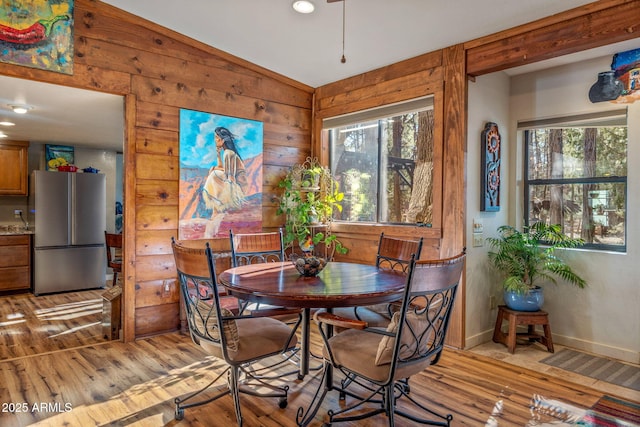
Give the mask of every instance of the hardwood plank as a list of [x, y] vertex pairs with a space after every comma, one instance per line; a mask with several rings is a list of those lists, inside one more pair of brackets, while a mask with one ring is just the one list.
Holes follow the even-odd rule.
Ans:
[[[442, 162], [446, 167], [443, 172], [442, 181], [444, 191], [442, 193], [442, 229], [446, 231], [442, 238], [439, 256], [443, 258], [454, 256], [462, 251], [465, 246], [465, 171], [466, 135], [467, 111], [464, 107], [467, 96], [467, 81], [465, 77], [464, 52], [462, 45], [458, 45], [444, 50], [443, 59], [446, 91], [444, 101], [443, 137], [445, 142], [443, 150]], [[465, 342], [465, 297], [456, 300], [451, 317], [446, 343], [457, 348], [464, 348]], [[458, 291], [461, 295], [466, 295], [466, 281], [464, 273]]]
[[138, 210], [136, 229], [139, 230], [165, 230], [169, 229], [174, 231], [178, 229], [178, 207], [174, 205], [161, 206], [153, 205], [149, 205], [145, 206], [140, 206], [136, 209]]
[[[43, 425], [142, 425], [149, 426], [180, 425], [204, 426], [217, 425], [236, 425], [231, 400], [228, 396], [206, 405], [186, 410], [184, 421], [173, 422], [174, 409], [173, 400], [203, 386], [225, 367], [222, 362], [206, 354], [187, 337], [176, 332], [128, 343], [113, 342], [34, 357], [28, 357], [0, 362], [0, 402], [27, 402], [30, 408], [35, 403], [54, 403], [71, 406], [69, 411], [49, 412], [1, 413], [0, 420], [1, 425], [26, 426], [39, 422]], [[464, 351], [446, 349], [439, 363], [411, 379], [412, 397], [434, 409], [453, 413], [453, 426], [477, 426], [487, 424], [498, 401], [503, 405], [501, 413], [493, 416], [498, 425], [521, 426], [534, 421], [540, 423], [559, 419], [534, 412], [531, 407], [538, 395], [584, 409], [589, 408], [602, 396], [603, 392], [558, 378]], [[319, 382], [319, 376], [311, 374], [303, 380], [292, 378], [280, 382], [289, 384], [289, 406], [285, 409], [278, 409], [275, 399], [263, 399], [241, 395], [245, 425], [276, 427], [293, 425], [298, 408], [307, 406]], [[312, 425], [321, 425], [328, 409], [341, 407], [336, 392], [330, 392]], [[366, 421], [366, 426], [387, 426], [387, 418], [381, 415]], [[317, 333], [312, 329], [313, 352], [319, 350], [320, 342]], [[396, 426], [414, 426], [412, 422], [397, 417]], [[344, 423], [346, 427], [363, 426], [363, 422]]]
[[[177, 301], [172, 303], [170, 302], [144, 307], [136, 307], [136, 319], [135, 326], [136, 336], [143, 337], [166, 332], [175, 331], [179, 329], [180, 322], [179, 317], [179, 305]], [[163, 298], [158, 298], [156, 302], [166, 300]]]
[[159, 155], [142, 153], [138, 153], [136, 157], [136, 167], [135, 176], [140, 180], [156, 180], [179, 181], [179, 160], [178, 156]]
[[339, 95], [335, 95], [329, 98], [318, 98], [318, 117], [324, 118], [380, 106], [397, 102], [405, 101], [432, 94], [442, 89], [442, 66], [434, 69], [430, 69], [400, 77], [396, 79], [349, 91]]
[[0, 297], [0, 360], [4, 360], [61, 350], [69, 348], [105, 342], [102, 325], [103, 313], [103, 300], [101, 296], [104, 290], [92, 290], [37, 296], [29, 293]]
[[136, 283], [139, 285], [147, 281], [167, 279], [175, 277], [175, 265], [173, 255], [170, 249], [170, 238], [165, 245], [169, 247], [167, 254], [163, 255], [155, 255], [151, 256], [141, 255], [137, 257], [137, 272]]
[[153, 180], [139, 180], [136, 187], [136, 193], [135, 197], [137, 206], [150, 205], [173, 205], [177, 207], [179, 202], [179, 181]]
[[[563, 19], [542, 20], [537, 23], [538, 27], [525, 32], [518, 27], [499, 33], [499, 36], [491, 36], [486, 43], [479, 45], [477, 41], [467, 51], [467, 73], [472, 76], [477, 76], [581, 51], [639, 37], [640, 0], [623, 2], [595, 2], [612, 5], [608, 9], [593, 10], [586, 7], [567, 12], [561, 15]], [[577, 10], [581, 14], [576, 16]]]
[[[200, 388], [225, 367], [222, 362], [206, 354], [185, 335], [171, 333], [129, 343], [103, 341], [69, 349], [50, 348], [46, 354], [28, 353], [0, 362], [0, 402], [27, 403], [29, 411], [20, 413], [0, 412], [0, 425], [23, 426], [34, 425], [143, 425], [147, 426], [184, 425], [202, 426], [236, 424], [231, 400], [227, 397], [202, 407], [186, 410], [183, 422], [173, 422], [173, 399]], [[583, 409], [589, 408], [604, 394], [618, 395], [605, 386], [603, 391], [583, 385], [577, 376], [567, 376], [561, 369], [545, 373], [506, 363], [476, 353], [446, 349], [439, 363], [411, 379], [411, 393], [414, 398], [434, 409], [453, 413], [453, 426], [471, 426], [486, 425], [497, 402], [504, 406], [496, 418], [498, 425], [524, 426], [533, 421], [544, 422], [546, 416], [531, 410], [536, 398], [540, 396]], [[312, 373], [303, 380], [292, 378], [283, 380], [290, 386], [288, 408], [279, 410], [274, 400], [241, 396], [245, 424], [279, 427], [293, 425], [298, 406], [307, 406], [319, 382], [318, 376]], [[85, 291], [36, 297], [25, 295], [21, 304], [0, 304], [3, 321], [12, 313], [22, 313], [27, 304], [41, 315], [74, 314], [68, 306], [80, 304], [100, 291]], [[29, 347], [34, 325], [18, 333], [0, 334], [0, 340], [12, 336], [14, 346]], [[341, 406], [335, 393], [330, 393], [313, 424], [318, 425], [323, 421], [327, 410]], [[317, 355], [322, 347], [316, 328], [312, 327], [312, 351]], [[384, 415], [367, 421], [367, 426], [387, 426]], [[225, 239], [216, 239], [213, 244], [221, 249], [229, 242]], [[396, 425], [403, 427], [414, 424], [399, 418]], [[633, 400], [633, 390], [626, 394], [621, 392], [620, 397]], [[85, 317], [79, 317], [75, 327], [90, 321]], [[48, 299], [57, 301], [55, 308], [44, 302]], [[364, 425], [356, 422], [344, 424], [351, 427]], [[529, 350], [520, 348], [520, 355], [530, 354]], [[172, 311], [176, 307], [171, 304], [163, 306]]]
[[177, 132], [145, 128], [138, 128], [136, 134], [136, 152], [141, 153], [155, 154], [173, 156], [179, 156], [179, 137]]
[[163, 304], [174, 303], [178, 303], [180, 299], [180, 295], [179, 284], [177, 278], [152, 281], [145, 282], [136, 287], [136, 308], [147, 307]]

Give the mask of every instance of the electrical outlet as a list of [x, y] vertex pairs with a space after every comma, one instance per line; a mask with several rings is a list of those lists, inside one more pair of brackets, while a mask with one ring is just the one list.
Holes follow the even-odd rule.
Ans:
[[483, 234], [479, 233], [477, 234], [473, 234], [473, 242], [472, 246], [475, 247], [482, 247], [483, 245]]
[[22, 214], [22, 210], [20, 210], [16, 209], [15, 211], [14, 209], [14, 217], [19, 219]]
[[172, 283], [172, 281], [170, 280], [164, 280], [163, 283], [162, 293], [162, 297], [165, 298], [169, 297], [171, 293]]
[[497, 307], [496, 298], [494, 295], [490, 295], [489, 297], [489, 301], [490, 309], [496, 309]]

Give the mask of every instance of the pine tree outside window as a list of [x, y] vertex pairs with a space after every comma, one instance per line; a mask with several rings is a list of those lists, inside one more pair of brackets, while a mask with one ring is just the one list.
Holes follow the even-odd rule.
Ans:
[[407, 224], [428, 226], [432, 225], [434, 132], [433, 98], [429, 97], [349, 115], [325, 120], [322, 128], [329, 131], [330, 167], [345, 195], [342, 202], [343, 210], [335, 220], [362, 223]]
[[626, 110], [616, 110], [607, 112], [519, 123], [519, 129], [524, 131], [525, 151], [524, 198], [526, 209], [525, 226], [541, 221], [550, 224], [561, 224], [564, 233], [572, 237], [581, 238], [586, 242], [585, 248], [625, 252], [626, 248], [627, 200], [627, 139]]

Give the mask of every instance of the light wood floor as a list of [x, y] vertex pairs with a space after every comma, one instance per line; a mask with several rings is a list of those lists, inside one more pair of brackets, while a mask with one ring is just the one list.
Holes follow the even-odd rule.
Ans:
[[[139, 426], [234, 426], [235, 420], [231, 399], [227, 397], [205, 406], [186, 410], [184, 421], [175, 422], [173, 399], [201, 387], [211, 379], [214, 372], [222, 369], [223, 363], [206, 355], [185, 336], [174, 333], [129, 343], [111, 342], [76, 349], [64, 350], [38, 356], [28, 356], [0, 362], [0, 402], [18, 404], [25, 412], [8, 411], [5, 406], [0, 414], [0, 426], [88, 426], [92, 425]], [[531, 403], [540, 397], [583, 409], [590, 407], [605, 393], [466, 351], [446, 351], [439, 364], [411, 380], [412, 394], [416, 399], [437, 409], [453, 413], [453, 426], [522, 426], [558, 419], [530, 410]], [[307, 406], [320, 379], [310, 374], [302, 381], [290, 378], [289, 406], [281, 411], [273, 399], [260, 399], [243, 395], [245, 426], [293, 426], [298, 407]], [[321, 425], [327, 410], [341, 406], [333, 392], [325, 402], [313, 425]], [[345, 425], [386, 426], [386, 418], [381, 416], [365, 423]], [[408, 426], [414, 424], [398, 419], [397, 426]], [[503, 407], [500, 412], [494, 413], [496, 405]], [[313, 335], [314, 346], [320, 344]]]
[[104, 342], [102, 323], [103, 300], [101, 296], [106, 290], [98, 289], [38, 296], [28, 293], [0, 297], [0, 360], [4, 360]]
[[[103, 291], [83, 291], [81, 295], [61, 294], [46, 298], [56, 303], [47, 307], [42, 298], [11, 298], [10, 302], [2, 300], [0, 348], [4, 357], [0, 364], [0, 426], [214, 426], [235, 426], [235, 417], [231, 400], [227, 397], [206, 406], [186, 410], [184, 421], [175, 422], [173, 399], [204, 386], [223, 366], [221, 362], [208, 356], [187, 337], [176, 333], [125, 343], [103, 340], [101, 325], [87, 326], [101, 320], [97, 302]], [[560, 419], [542, 411], [535, 410], [536, 402], [559, 402], [577, 410], [587, 410], [604, 394], [617, 395], [612, 389], [601, 390], [588, 386], [579, 378], [570, 378], [558, 372], [539, 372], [472, 352], [447, 350], [438, 365], [412, 379], [412, 396], [441, 412], [453, 413], [453, 426], [513, 426], [540, 425], [546, 422], [558, 423]], [[289, 406], [281, 411], [274, 400], [241, 396], [246, 426], [294, 426], [298, 407], [307, 407], [320, 379], [311, 374], [303, 380], [289, 379]], [[312, 425], [321, 425], [327, 410], [342, 405], [331, 392]], [[12, 324], [6, 313], [15, 313], [15, 320], [29, 317], [25, 312], [28, 304], [38, 304], [38, 322], [31, 320]], [[41, 329], [23, 337], [26, 341], [21, 342], [20, 334], [3, 333], [25, 323]], [[382, 417], [345, 426], [386, 426], [386, 417]], [[96, 326], [95, 332], [71, 339], [67, 337]], [[312, 340], [317, 353], [320, 347], [318, 336], [313, 333]], [[67, 322], [67, 328], [51, 325], [56, 319]], [[398, 418], [396, 424], [401, 427], [414, 424]], [[532, 350], [518, 347], [515, 354], [522, 355]], [[623, 398], [640, 401], [640, 397], [633, 393]]]

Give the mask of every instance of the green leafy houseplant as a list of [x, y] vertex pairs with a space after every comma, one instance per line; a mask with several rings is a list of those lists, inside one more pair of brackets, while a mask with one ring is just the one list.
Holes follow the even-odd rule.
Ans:
[[503, 283], [503, 290], [524, 294], [537, 287], [540, 282], [549, 282], [557, 283], [556, 278], [560, 278], [580, 288], [586, 287], [586, 281], [573, 271], [571, 267], [555, 255], [556, 248], [574, 248], [585, 244], [582, 239], [569, 237], [563, 233], [560, 225], [549, 225], [539, 222], [521, 231], [511, 226], [504, 225], [498, 228], [499, 238], [487, 238], [487, 242], [496, 251], [490, 251], [488, 255], [492, 265], [506, 277]]
[[339, 191], [339, 184], [331, 174], [329, 169], [319, 164], [317, 160], [309, 158], [302, 164], [292, 167], [278, 185], [283, 192], [280, 198], [277, 213], [285, 215], [285, 223], [283, 233], [284, 244], [289, 247], [295, 242], [306, 242], [310, 237], [314, 245], [323, 244], [331, 256], [334, 251], [344, 255], [348, 250], [336, 237], [330, 233], [330, 225], [334, 211], [342, 212], [341, 202], [345, 195]]

